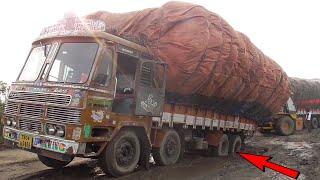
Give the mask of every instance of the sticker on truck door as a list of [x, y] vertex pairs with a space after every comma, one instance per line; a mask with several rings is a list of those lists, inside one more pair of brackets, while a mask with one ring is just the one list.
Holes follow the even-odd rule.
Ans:
[[146, 99], [139, 104], [141, 104], [141, 108], [143, 108], [146, 112], [150, 112], [154, 111], [155, 108], [157, 108], [158, 104], [154, 99], [152, 94], [149, 94], [147, 99]]

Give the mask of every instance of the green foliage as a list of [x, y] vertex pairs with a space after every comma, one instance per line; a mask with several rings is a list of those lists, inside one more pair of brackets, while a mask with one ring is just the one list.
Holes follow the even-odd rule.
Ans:
[[5, 93], [8, 87], [7, 83], [6, 83], [2, 81], [0, 81], [0, 93]]
[[2, 130], [3, 127], [1, 123], [0, 125], [0, 145], [3, 141]]
[[[1, 119], [4, 109], [4, 104], [0, 102], [0, 119]], [[1, 144], [3, 140], [2, 133], [2, 129], [3, 127], [1, 122], [0, 124], [0, 144]]]
[[1, 103], [0, 101], [0, 116], [1, 118], [4, 110], [4, 103]]
[[[6, 92], [8, 85], [4, 82], [0, 81], [0, 95]], [[0, 118], [1, 120], [4, 109], [4, 102], [3, 104], [0, 100]], [[1, 123], [0, 124], [0, 144], [1, 144], [3, 140], [2, 133], [2, 129], [3, 127]]]

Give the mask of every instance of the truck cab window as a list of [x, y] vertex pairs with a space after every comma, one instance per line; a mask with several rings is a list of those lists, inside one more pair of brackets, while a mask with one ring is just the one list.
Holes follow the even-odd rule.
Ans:
[[124, 54], [119, 54], [118, 57], [117, 71], [116, 75], [117, 79], [117, 93], [120, 94], [132, 94], [134, 89], [134, 87], [135, 73], [138, 59]]
[[289, 112], [296, 112], [296, 110], [295, 106], [291, 97], [290, 96], [287, 102], [287, 108]]
[[102, 59], [100, 65], [99, 65], [97, 70], [97, 74], [94, 81], [95, 81], [95, 83], [101, 86], [105, 86], [109, 85], [111, 79], [112, 73], [112, 66], [113, 60], [112, 51], [109, 49], [107, 49], [103, 54]]
[[46, 58], [49, 53], [51, 45], [46, 45], [42, 46], [39, 46], [32, 49], [20, 75], [19, 80], [22, 81], [35, 81], [39, 75], [40, 72], [42, 67], [45, 62]]
[[89, 76], [92, 66], [93, 65], [98, 48], [98, 43], [63, 43], [60, 47], [49, 74], [48, 80], [53, 82], [74, 83], [85, 83]]
[[116, 97], [113, 104], [113, 112], [125, 114], [129, 114], [133, 113], [134, 91], [134, 86], [136, 70], [138, 59], [124, 54], [118, 54], [116, 78], [117, 77]]

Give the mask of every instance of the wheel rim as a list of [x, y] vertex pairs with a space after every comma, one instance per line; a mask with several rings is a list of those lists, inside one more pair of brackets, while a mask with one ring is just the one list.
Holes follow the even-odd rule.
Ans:
[[136, 151], [134, 146], [133, 143], [127, 140], [122, 140], [116, 147], [116, 153], [115, 153], [117, 164], [122, 167], [125, 167], [131, 165], [133, 163]]
[[283, 123], [281, 127], [283, 131], [287, 132], [288, 130], [289, 132], [290, 126], [288, 122], [284, 122], [286, 123]]
[[165, 143], [165, 152], [168, 157], [175, 157], [178, 153], [178, 144], [176, 140], [171, 136], [170, 136]]

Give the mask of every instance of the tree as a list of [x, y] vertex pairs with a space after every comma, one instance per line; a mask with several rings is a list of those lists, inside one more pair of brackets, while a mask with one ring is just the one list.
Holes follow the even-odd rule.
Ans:
[[6, 91], [8, 86], [7, 83], [6, 83], [2, 81], [0, 81], [0, 94], [4, 94]]
[[[0, 81], [0, 97], [6, 93], [7, 89], [8, 86], [6, 85], [8, 84], [2, 81]], [[0, 99], [0, 118], [2, 116], [4, 109], [4, 105], [2, 101], [1, 102], [1, 97]]]
[[[0, 81], [0, 96], [6, 93], [7, 89], [8, 86], [6, 85], [8, 84], [2, 81]], [[1, 101], [1, 98], [0, 100], [0, 118], [1, 120], [4, 109], [4, 105]], [[2, 125], [0, 122], [0, 144], [1, 144], [3, 140], [2, 135]]]

